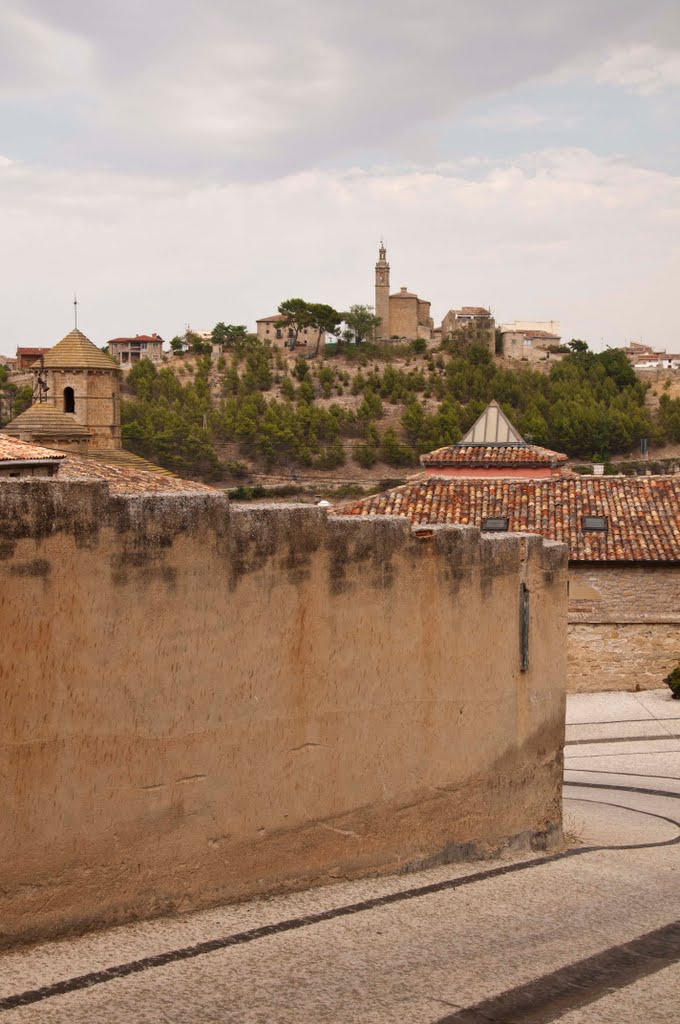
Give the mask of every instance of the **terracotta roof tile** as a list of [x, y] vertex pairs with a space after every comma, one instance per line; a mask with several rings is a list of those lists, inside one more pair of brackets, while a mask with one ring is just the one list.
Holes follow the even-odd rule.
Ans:
[[506, 466], [510, 467], [523, 466], [550, 466], [567, 460], [567, 456], [539, 446], [529, 444], [489, 445], [480, 444], [466, 445], [459, 444], [444, 447], [421, 456], [420, 461], [423, 466], [431, 467], [442, 466]]
[[24, 461], [63, 460], [65, 457], [64, 453], [23, 441], [0, 432], [0, 462], [15, 461]]
[[[413, 525], [453, 524], [481, 526], [488, 517], [508, 517], [510, 531], [535, 533], [568, 544], [570, 561], [680, 562], [680, 477], [611, 478], [582, 477], [527, 481], [508, 479], [455, 480], [433, 479], [413, 483], [334, 508], [333, 515], [393, 515], [407, 517]], [[580, 518], [585, 515], [608, 517], [608, 532], [582, 531]]]
[[105, 453], [102, 453], [102, 459], [98, 460], [70, 453], [60, 467], [58, 479], [62, 481], [102, 481], [107, 483], [112, 494], [199, 492], [207, 492], [216, 493], [214, 489], [197, 482], [185, 480], [168, 473], [161, 473], [147, 470], [145, 460], [139, 460], [140, 467], [104, 461]]

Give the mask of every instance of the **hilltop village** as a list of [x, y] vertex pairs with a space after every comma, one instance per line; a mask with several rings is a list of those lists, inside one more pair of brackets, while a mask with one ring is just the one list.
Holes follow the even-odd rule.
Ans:
[[6, 711], [0, 731], [1, 817], [11, 824], [0, 881], [0, 944], [35, 942], [74, 932], [381, 874], [439, 869], [471, 858], [568, 857], [578, 849], [562, 825], [565, 700], [602, 691], [657, 692], [678, 663], [680, 624], [680, 406], [672, 357], [631, 348], [592, 352], [580, 338], [563, 345], [555, 326], [496, 325], [488, 308], [461, 306], [435, 327], [428, 302], [405, 288], [392, 294], [383, 246], [376, 267], [376, 306], [337, 311], [298, 299], [286, 300], [250, 334], [243, 325], [225, 324], [172, 339], [168, 352], [158, 335], [117, 338], [98, 348], [77, 326], [48, 349], [18, 352], [16, 365], [0, 373], [0, 569]]
[[[680, 397], [671, 397], [675, 384], [673, 358], [636, 347], [595, 354], [580, 340], [563, 347], [556, 333], [538, 343], [533, 328], [497, 329], [488, 310], [475, 307], [448, 310], [440, 329], [434, 327], [428, 303], [406, 289], [390, 294], [386, 250], [381, 245], [375, 279], [377, 313], [362, 309], [372, 340], [323, 338], [316, 356], [299, 354], [318, 345], [320, 330], [309, 323], [302, 299], [281, 303], [284, 311], [257, 321], [258, 336], [249, 336], [243, 327], [218, 325], [210, 335], [184, 337], [169, 359], [158, 336], [113, 339], [103, 351], [76, 328], [15, 374], [32, 382], [24, 387], [24, 409], [9, 418], [0, 431], [0, 480], [42, 476], [106, 483], [112, 493], [206, 492], [225, 485], [233, 501], [259, 499], [321, 503], [337, 516], [399, 516], [420, 532], [448, 524], [476, 527], [484, 533], [531, 533], [568, 545], [570, 568], [570, 684], [575, 690], [654, 685], [675, 655], [680, 614]], [[525, 355], [517, 368], [497, 348], [522, 336]], [[395, 334], [383, 338], [381, 324]]]

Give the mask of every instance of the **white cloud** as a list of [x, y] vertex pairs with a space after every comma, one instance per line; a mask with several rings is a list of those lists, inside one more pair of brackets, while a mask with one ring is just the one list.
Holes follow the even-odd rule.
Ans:
[[92, 68], [92, 47], [88, 41], [75, 32], [70, 32], [32, 15], [20, 6], [9, 4], [0, 9], [0, 97], [45, 95], [57, 92], [79, 90], [89, 85]]
[[668, 88], [680, 86], [680, 52], [649, 45], [632, 45], [610, 55], [598, 70], [597, 80], [603, 83], [619, 86], [629, 91], [643, 95], [652, 95]]
[[219, 320], [250, 323], [275, 309], [281, 299], [295, 293], [341, 306], [371, 301], [376, 242], [385, 233], [393, 270], [393, 287], [405, 284], [432, 300], [436, 319], [452, 305], [491, 303], [500, 318], [561, 319], [567, 334], [615, 344], [630, 336], [643, 336], [653, 343], [668, 344], [668, 285], [680, 272], [678, 234], [680, 179], [579, 150], [554, 150], [528, 154], [512, 164], [496, 163], [470, 177], [460, 166], [390, 172], [308, 170], [261, 183], [185, 186], [169, 179], [94, 173], [73, 175], [43, 171], [16, 163], [0, 167], [0, 215], [4, 229], [0, 247], [0, 269], [6, 293], [0, 313], [0, 337], [7, 352], [16, 344], [50, 344], [68, 330], [71, 294], [78, 289], [84, 328], [98, 344], [118, 334], [155, 330], [170, 337], [187, 323], [204, 330]]
[[572, 0], [485, 0], [376, 0], [368, 4], [363, 0], [253, 0], [247, 5], [227, 5], [219, 0], [117, 0], [5, 0], [6, 20], [14, 28], [5, 47], [0, 34], [0, 64], [5, 61], [4, 80], [31, 91], [55, 79], [79, 89], [79, 102], [63, 113], [68, 127], [58, 141], [61, 155], [73, 165], [89, 161], [130, 170], [161, 170], [168, 166], [194, 173], [227, 171], [230, 177], [275, 176], [323, 162], [394, 158], [395, 153], [422, 151], [426, 142], [442, 152], [444, 130], [468, 101], [495, 95], [585, 59], [596, 60], [604, 46], [624, 45], [633, 31], [646, 42], [659, 31], [658, 16], [668, 7], [667, 0], [648, 0], [642, 12], [638, 0], [598, 0], [597, 4], [574, 4]]

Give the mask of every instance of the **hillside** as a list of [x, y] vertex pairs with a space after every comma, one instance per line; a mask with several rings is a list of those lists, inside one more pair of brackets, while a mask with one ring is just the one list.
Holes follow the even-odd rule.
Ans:
[[212, 362], [210, 356], [176, 356], [158, 368], [144, 359], [128, 373], [122, 410], [124, 446], [182, 474], [231, 486], [241, 483], [305, 485], [321, 490], [335, 484], [356, 484], [369, 487], [416, 471], [419, 453], [459, 440], [492, 398], [497, 400], [524, 436], [583, 461], [619, 457], [636, 452], [644, 436], [653, 448], [680, 443], [680, 398], [662, 394], [655, 407], [647, 402], [649, 386], [638, 380], [622, 352], [614, 350], [596, 354], [578, 350], [544, 372], [498, 364], [486, 349], [475, 344], [449, 343], [434, 351], [418, 351], [419, 346], [340, 346], [340, 350], [313, 359], [280, 351], [251, 338]]

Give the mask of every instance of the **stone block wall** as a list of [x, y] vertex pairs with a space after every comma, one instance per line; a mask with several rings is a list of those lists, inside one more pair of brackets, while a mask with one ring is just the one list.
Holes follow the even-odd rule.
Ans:
[[[474, 528], [441, 527], [414, 535], [405, 519], [327, 519], [324, 510], [306, 506], [234, 508], [219, 494], [112, 498], [104, 484], [70, 484], [56, 481], [4, 482], [0, 488], [0, 613], [3, 642], [0, 733], [0, 820], [3, 832], [0, 872], [0, 941], [8, 943], [359, 875], [552, 842], [560, 836], [566, 616], [566, 549], [533, 536], [482, 537]], [[519, 623], [521, 584], [530, 593], [529, 670], [520, 672]]]
[[649, 562], [637, 565], [571, 564], [569, 574], [569, 638], [568, 689], [576, 693], [619, 689], [628, 690], [657, 688], [663, 685], [663, 678], [680, 659], [680, 565]]

